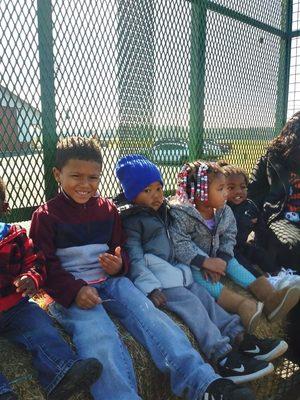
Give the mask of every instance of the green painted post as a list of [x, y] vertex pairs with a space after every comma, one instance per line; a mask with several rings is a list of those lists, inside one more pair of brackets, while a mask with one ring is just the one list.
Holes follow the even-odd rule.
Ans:
[[286, 34], [286, 38], [281, 38], [280, 47], [280, 55], [278, 75], [277, 95], [276, 117], [275, 122], [275, 135], [277, 135], [281, 130], [286, 121], [287, 114], [288, 100], [289, 85], [290, 67], [291, 49], [292, 31], [292, 14], [293, 0], [283, 0], [282, 11], [281, 25], [281, 29], [285, 30]]
[[191, 23], [191, 48], [190, 71], [190, 116], [189, 139], [189, 159], [194, 160], [198, 158], [201, 158], [203, 145], [204, 103], [205, 73], [205, 51], [206, 29], [207, 0], [193, 0], [191, 3], [192, 10]]
[[45, 196], [47, 200], [52, 197], [56, 192], [56, 184], [52, 174], [52, 169], [54, 165], [54, 161], [57, 139], [56, 130], [55, 107], [54, 74], [53, 41], [51, 0], [37, 0], [38, 39], [39, 41], [39, 64], [40, 72], [42, 123], [43, 150], [44, 164]]

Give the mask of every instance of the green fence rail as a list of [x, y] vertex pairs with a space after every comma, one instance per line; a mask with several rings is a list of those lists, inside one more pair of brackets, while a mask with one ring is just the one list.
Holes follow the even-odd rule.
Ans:
[[105, 169], [99, 186], [103, 195], [113, 197], [119, 189], [112, 170], [120, 155], [136, 152], [145, 154], [161, 167], [167, 190], [172, 190], [180, 163], [198, 158], [224, 159], [243, 166], [249, 171], [269, 140], [277, 134], [286, 119], [288, 100], [288, 85], [291, 55], [295, 33], [292, 29], [293, 17], [292, 0], [255, 0], [249, 1], [227, 0], [63, 0], [0, 0], [1, 21], [0, 26], [1, 48], [0, 117], [0, 173], [8, 184], [9, 200], [12, 211], [8, 219], [12, 221], [29, 219], [34, 208], [52, 196], [57, 189], [51, 173], [57, 140], [67, 135], [97, 136], [102, 143]]

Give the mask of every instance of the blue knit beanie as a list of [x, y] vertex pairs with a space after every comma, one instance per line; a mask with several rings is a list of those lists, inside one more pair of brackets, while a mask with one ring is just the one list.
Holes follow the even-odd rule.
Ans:
[[136, 154], [124, 156], [117, 162], [116, 169], [116, 175], [119, 180], [124, 191], [125, 196], [128, 201], [131, 201], [135, 199], [139, 193], [143, 191], [146, 187], [153, 183], [158, 181], [163, 185], [162, 177], [158, 168], [144, 156]]

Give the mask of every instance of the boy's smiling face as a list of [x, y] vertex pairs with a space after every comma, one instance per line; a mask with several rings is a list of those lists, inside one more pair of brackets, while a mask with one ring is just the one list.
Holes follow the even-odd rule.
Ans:
[[85, 204], [89, 199], [95, 195], [98, 189], [101, 171], [101, 164], [94, 161], [90, 161], [75, 159], [70, 159], [61, 169], [53, 168], [54, 177], [61, 186], [65, 193], [77, 203], [81, 204]]
[[164, 198], [163, 188], [160, 182], [154, 182], [146, 187], [143, 191], [139, 193], [137, 197], [133, 200], [133, 203], [136, 204], [149, 207], [155, 210], [156, 211], [160, 208], [163, 202]]
[[227, 187], [228, 193], [227, 198], [228, 202], [238, 205], [245, 201], [247, 198], [247, 186], [245, 178], [242, 174], [234, 174], [227, 177]]

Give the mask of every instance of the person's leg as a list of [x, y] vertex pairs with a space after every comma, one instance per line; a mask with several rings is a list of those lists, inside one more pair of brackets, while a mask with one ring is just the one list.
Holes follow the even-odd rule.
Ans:
[[50, 306], [50, 312], [72, 337], [73, 341], [80, 358], [95, 357], [103, 364], [103, 371], [101, 377], [91, 388], [92, 395], [95, 400], [106, 400], [110, 399], [119, 400], [135, 400], [140, 399], [137, 393], [137, 387], [132, 362], [130, 356], [119, 335], [116, 327], [107, 314], [102, 305], [98, 305], [93, 308], [86, 310], [81, 309], [74, 305], [69, 308], [65, 308], [56, 303]]
[[240, 286], [244, 288], [246, 288], [256, 280], [256, 277], [250, 272], [242, 265], [238, 262], [236, 258], [232, 258], [227, 264], [226, 275], [231, 278], [231, 280], [238, 284]]
[[234, 313], [239, 315], [245, 328], [250, 332], [254, 331], [258, 323], [261, 316], [262, 310], [262, 304], [258, 303], [251, 299], [249, 299], [229, 289], [219, 282], [213, 283], [209, 280], [205, 280], [201, 272], [193, 268], [192, 271], [195, 282], [207, 290], [209, 294], [215, 298], [220, 306], [228, 312], [230, 313]]
[[236, 336], [245, 331], [240, 318], [237, 314], [230, 314], [227, 312], [217, 303], [215, 301], [209, 293], [197, 283], [193, 283], [189, 289], [200, 301], [204, 307], [210, 319], [217, 327], [220, 331], [223, 336], [227, 336], [233, 341], [235, 340]]
[[36, 304], [32, 302], [23, 301], [8, 311], [4, 313], [4, 320], [2, 334], [10, 340], [18, 344], [23, 346], [32, 353], [33, 359], [33, 366], [38, 372], [39, 381], [48, 394], [62, 379], [70, 369], [79, 359], [72, 351], [69, 345], [63, 339], [55, 327], [50, 317]]
[[179, 396], [187, 393], [188, 398], [192, 400], [201, 399], [207, 387], [215, 380], [219, 378], [210, 365], [205, 363], [197, 351], [192, 347], [190, 342], [180, 328], [164, 313], [155, 307], [149, 299], [145, 296], [126, 278], [114, 278], [102, 283], [99, 292], [102, 298], [111, 298], [116, 300], [104, 303], [105, 308], [121, 320], [120, 321], [126, 328], [149, 352], [156, 365], [162, 372], [170, 374], [171, 386], [174, 393]]
[[[208, 359], [212, 360], [216, 360], [231, 351], [233, 347], [229, 344], [230, 338], [222, 334], [214, 322], [210, 318], [208, 311], [202, 303], [199, 297], [186, 288], [182, 287], [177, 287], [175, 288], [164, 289], [163, 292], [167, 299], [166, 308], [180, 316], [193, 333], [200, 346], [201, 351], [205, 354]], [[210, 296], [210, 297], [215, 305], [214, 299]], [[204, 292], [205, 290], [198, 285]], [[223, 309], [224, 314], [228, 314], [224, 311]], [[241, 326], [241, 332], [243, 329]]]
[[5, 393], [12, 393], [12, 389], [8, 381], [4, 375], [0, 373], [0, 395], [4, 394]]
[[220, 282], [214, 283], [210, 280], [206, 280], [203, 276], [202, 272], [199, 270], [194, 269], [196, 268], [192, 268], [192, 272], [194, 280], [200, 285], [205, 288], [214, 299], [218, 300], [222, 292], [224, 285]]

